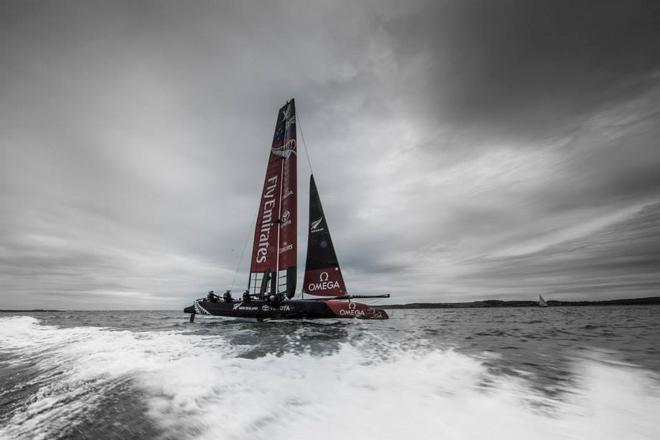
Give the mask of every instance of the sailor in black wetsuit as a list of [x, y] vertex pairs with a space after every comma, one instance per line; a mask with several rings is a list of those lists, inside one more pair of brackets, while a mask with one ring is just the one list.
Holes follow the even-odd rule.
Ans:
[[233, 300], [230, 289], [229, 291], [228, 289], [223, 295], [224, 302], [228, 303], [232, 303], [233, 301]]
[[268, 297], [268, 301], [271, 306], [274, 307], [279, 307], [279, 306], [281, 302], [281, 298], [279, 294], [273, 294]]
[[251, 296], [248, 289], [243, 294], [243, 302], [249, 303], [250, 301], [251, 303]]
[[210, 302], [217, 302], [219, 301], [219, 297], [216, 295], [215, 295], [213, 290], [208, 292], [207, 299]]

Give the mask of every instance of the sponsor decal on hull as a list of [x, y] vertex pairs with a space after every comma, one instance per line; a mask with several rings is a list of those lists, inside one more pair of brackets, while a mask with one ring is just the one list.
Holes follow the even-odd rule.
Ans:
[[278, 307], [273, 307], [268, 305], [264, 305], [261, 310], [264, 311], [291, 311], [291, 307], [288, 305], [282, 305]]
[[248, 306], [241, 302], [233, 306], [233, 310], [246, 311], [258, 311], [259, 309], [259, 307], [255, 306]]
[[290, 305], [282, 305], [275, 307], [271, 306], [267, 304], [261, 306], [257, 306], [247, 305], [242, 302], [233, 306], [232, 310], [241, 311], [261, 311], [265, 312], [274, 311], [291, 311], [292, 309]]
[[347, 316], [356, 317], [363, 316], [365, 315], [365, 311], [357, 307], [357, 304], [353, 302], [349, 302], [348, 304], [348, 308], [343, 308], [339, 309], [339, 312], [340, 316]]
[[349, 302], [338, 300], [329, 300], [325, 302], [335, 315], [340, 318], [378, 319], [384, 319], [387, 317], [384, 311], [367, 306], [367, 305], [350, 301]]

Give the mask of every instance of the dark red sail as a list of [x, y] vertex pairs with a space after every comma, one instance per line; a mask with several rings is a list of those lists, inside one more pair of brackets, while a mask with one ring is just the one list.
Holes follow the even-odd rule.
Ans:
[[297, 182], [295, 103], [291, 100], [279, 110], [262, 193], [255, 230], [251, 263], [250, 284], [254, 293], [285, 293], [290, 297], [294, 295], [296, 280], [297, 229]]
[[308, 242], [306, 265], [303, 286], [303, 291], [308, 294], [320, 296], [340, 296], [346, 294], [346, 288], [334, 248], [313, 175], [310, 178], [310, 196]]
[[285, 108], [283, 113], [285, 128], [284, 140], [281, 149], [272, 152], [281, 158], [282, 169], [281, 207], [279, 237], [279, 260], [278, 264], [279, 276], [279, 287], [278, 292], [286, 292], [288, 297], [294, 297], [296, 285], [297, 245], [297, 146], [295, 103], [293, 98]]

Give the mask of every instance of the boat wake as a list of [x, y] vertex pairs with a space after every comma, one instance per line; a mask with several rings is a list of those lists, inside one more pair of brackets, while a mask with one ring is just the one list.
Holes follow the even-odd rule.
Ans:
[[251, 358], [242, 355], [251, 347], [234, 345], [222, 337], [185, 334], [181, 331], [132, 332], [90, 327], [60, 328], [42, 325], [32, 317], [0, 317], [0, 439], [104, 438], [227, 439], [300, 439], [375, 438], [380, 439], [429, 438], [640, 439], [660, 438], [660, 426], [656, 416], [660, 408], [660, 384], [652, 372], [629, 365], [613, 362], [597, 352], [589, 359], [576, 359], [573, 365], [571, 386], [552, 397], [534, 388], [532, 379], [492, 373], [482, 360], [456, 351], [420, 347], [409, 349], [377, 340], [367, 347], [351, 342], [340, 343], [338, 350], [321, 355], [302, 350]]

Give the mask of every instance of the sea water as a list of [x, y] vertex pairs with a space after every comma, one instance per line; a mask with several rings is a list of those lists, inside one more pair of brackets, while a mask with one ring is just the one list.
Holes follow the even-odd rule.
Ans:
[[182, 312], [57, 312], [0, 314], [0, 439], [392, 439], [660, 439], [660, 306], [572, 307], [479, 309], [391, 310], [388, 321], [264, 322], [199, 318], [192, 324]]

